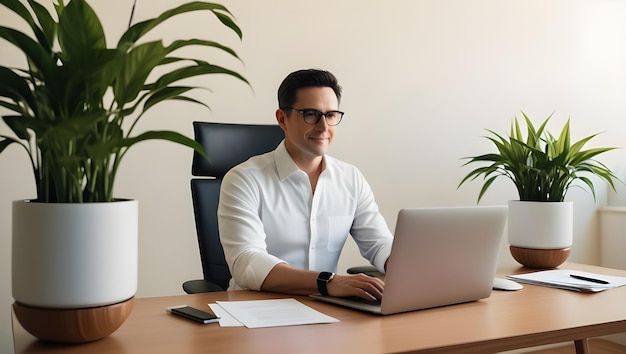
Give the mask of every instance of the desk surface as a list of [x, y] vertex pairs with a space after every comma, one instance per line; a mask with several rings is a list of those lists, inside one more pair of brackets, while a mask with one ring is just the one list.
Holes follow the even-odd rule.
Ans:
[[[494, 291], [489, 298], [474, 302], [387, 316], [372, 315], [316, 301], [305, 297], [248, 291], [238, 291], [137, 299], [132, 314], [120, 329], [107, 338], [91, 343], [74, 346], [57, 346], [38, 341], [24, 331], [14, 318], [15, 353], [267, 353], [373, 353], [425, 351], [440, 352], [486, 353], [567, 341], [616, 333], [626, 332], [626, 286], [595, 294], [585, 294], [564, 290], [528, 285], [524, 289], [514, 292]], [[339, 319], [340, 323], [253, 329], [242, 327], [220, 327], [216, 324], [202, 325], [165, 313], [165, 307], [182, 304], [203, 308], [217, 300], [239, 300], [281, 298], [294, 297], [309, 306]], [[613, 275], [626, 276], [626, 271], [568, 263], [560, 267]], [[512, 268], [499, 270], [499, 274], [511, 274], [525, 269]]]

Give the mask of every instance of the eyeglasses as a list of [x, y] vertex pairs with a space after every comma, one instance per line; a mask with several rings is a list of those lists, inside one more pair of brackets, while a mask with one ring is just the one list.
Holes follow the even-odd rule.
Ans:
[[287, 108], [283, 108], [283, 110], [288, 110], [295, 111], [301, 113], [305, 122], [310, 125], [314, 125], [318, 123], [323, 115], [324, 116], [327, 124], [330, 126], [336, 126], [341, 122], [344, 112], [339, 111], [335, 110], [325, 112], [325, 113], [315, 109], [301, 109]]

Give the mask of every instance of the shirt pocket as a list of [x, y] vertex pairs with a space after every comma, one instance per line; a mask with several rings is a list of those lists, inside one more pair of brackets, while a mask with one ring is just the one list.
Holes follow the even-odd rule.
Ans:
[[353, 216], [335, 216], [333, 217], [329, 217], [329, 226], [328, 235], [329, 235], [327, 247], [328, 251], [335, 252], [341, 251], [344, 245], [351, 228], [353, 220]]

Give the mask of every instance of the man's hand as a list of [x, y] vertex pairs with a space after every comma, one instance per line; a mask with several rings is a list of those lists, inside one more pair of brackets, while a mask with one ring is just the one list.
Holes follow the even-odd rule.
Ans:
[[[260, 290], [280, 293], [304, 295], [314, 294], [318, 292], [317, 283], [318, 271], [303, 270], [295, 268], [285, 263], [279, 263], [270, 271], [262, 285]], [[384, 283], [380, 278], [369, 276], [365, 274], [343, 275], [336, 274], [334, 278], [326, 284], [329, 295], [341, 297], [357, 296], [370, 301], [381, 300], [384, 287]]]
[[384, 289], [384, 283], [381, 279], [363, 274], [356, 274], [352, 275], [337, 275], [327, 284], [327, 288], [329, 295], [341, 297], [353, 296], [357, 296], [370, 301], [381, 300]]

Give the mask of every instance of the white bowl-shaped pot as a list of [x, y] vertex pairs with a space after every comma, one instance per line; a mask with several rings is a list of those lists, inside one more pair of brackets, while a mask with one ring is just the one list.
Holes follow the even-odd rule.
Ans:
[[84, 343], [104, 338], [119, 328], [132, 312], [137, 285], [138, 231], [138, 202], [133, 200], [118, 200], [110, 203], [41, 203], [26, 201], [14, 201], [13, 206], [12, 274], [13, 310], [18, 320], [29, 333], [42, 340], [65, 343]]
[[521, 201], [509, 201], [508, 233], [508, 237], [510, 245], [523, 248], [542, 249], [558, 249], [571, 247], [573, 242], [573, 202], [543, 202]]
[[100, 306], [121, 302], [134, 296], [137, 288], [138, 228], [138, 204], [136, 200], [122, 200], [109, 203], [41, 203], [26, 201], [14, 201], [13, 206], [12, 277], [12, 293], [15, 300], [24, 305], [49, 308], [79, 308]]
[[511, 254], [517, 262], [527, 267], [538, 268], [554, 268], [566, 261], [570, 254], [573, 238], [573, 202], [545, 202], [509, 201], [508, 234]]

